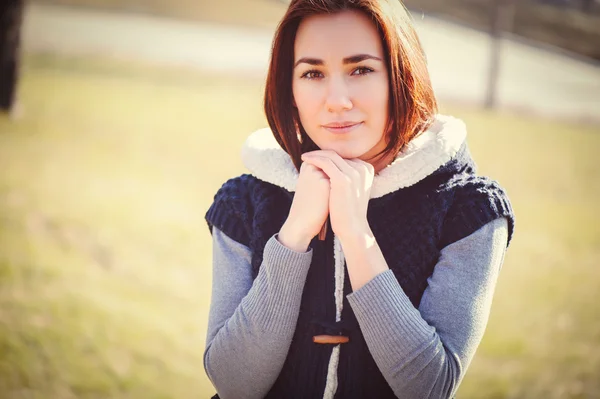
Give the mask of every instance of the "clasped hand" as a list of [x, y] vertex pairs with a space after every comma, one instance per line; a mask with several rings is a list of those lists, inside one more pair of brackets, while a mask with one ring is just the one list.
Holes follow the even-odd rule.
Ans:
[[302, 163], [299, 174], [293, 201], [288, 216], [279, 233], [278, 240], [289, 248], [301, 252], [305, 252], [310, 242], [319, 232], [329, 216], [333, 231], [341, 241], [350, 244], [349, 240], [361, 237], [370, 232], [366, 215], [374, 174], [372, 165], [358, 159], [342, 159], [335, 151], [318, 150], [302, 154]]
[[343, 241], [357, 236], [369, 231], [369, 227], [367, 219], [367, 209], [374, 177], [374, 169], [372, 165], [359, 159], [344, 159], [335, 152], [328, 150], [318, 150], [303, 154], [302, 159], [304, 163], [312, 166], [323, 173], [329, 181], [329, 193], [328, 198], [314, 198], [315, 201], [326, 201], [331, 224], [333, 232]]

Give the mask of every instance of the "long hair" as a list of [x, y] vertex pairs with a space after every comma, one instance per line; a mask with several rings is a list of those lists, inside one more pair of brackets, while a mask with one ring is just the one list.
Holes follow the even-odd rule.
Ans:
[[383, 45], [385, 61], [388, 69], [389, 87], [388, 122], [386, 128], [388, 145], [378, 156], [397, 155], [406, 143], [430, 126], [437, 111], [437, 105], [426, 64], [426, 58], [408, 12], [400, 0], [292, 0], [274, 35], [270, 63], [267, 76], [264, 98], [264, 110], [270, 127], [278, 143], [290, 156], [295, 166], [299, 171], [301, 163], [301, 154], [318, 148], [301, 125], [298, 112], [293, 102], [292, 80], [294, 57], [294, 44], [298, 28], [302, 20], [307, 17], [320, 14], [332, 14], [347, 10], [356, 10], [365, 14], [375, 23]]

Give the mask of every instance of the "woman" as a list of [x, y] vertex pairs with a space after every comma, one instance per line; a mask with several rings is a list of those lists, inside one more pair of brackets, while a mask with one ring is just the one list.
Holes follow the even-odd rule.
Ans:
[[514, 220], [510, 202], [496, 182], [477, 175], [466, 144], [466, 129], [460, 120], [438, 115], [423, 53], [405, 8], [395, 0], [293, 0], [276, 32], [265, 92], [265, 112], [270, 126], [249, 136], [241, 155], [251, 173], [227, 181], [217, 193], [206, 217], [213, 236], [213, 288], [204, 366], [220, 398], [453, 398], [485, 330], [497, 277], [513, 230]]

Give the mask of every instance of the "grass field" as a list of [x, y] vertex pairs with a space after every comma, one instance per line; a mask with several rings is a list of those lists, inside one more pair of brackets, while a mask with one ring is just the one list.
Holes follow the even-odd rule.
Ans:
[[[136, 398], [174, 398], [209, 397], [214, 391], [203, 371], [202, 358], [210, 297], [211, 262], [210, 239], [203, 217], [216, 189], [229, 177], [243, 172], [238, 152], [247, 133], [266, 124], [261, 111], [262, 82], [103, 61], [34, 56], [27, 58], [20, 92], [24, 114], [18, 121], [0, 120], [0, 390], [1, 399]], [[470, 128], [469, 143], [482, 172], [496, 178], [507, 189], [517, 216], [516, 234], [503, 266], [486, 335], [460, 390], [459, 398], [592, 398], [600, 396], [600, 322], [597, 302], [600, 280], [600, 214], [596, 208], [600, 197], [600, 171], [596, 155], [600, 147], [600, 129], [467, 109], [443, 109], [465, 119]]]
[[41, 3], [83, 7], [89, 7], [118, 12], [128, 12], [162, 16], [193, 21], [207, 21], [249, 27], [274, 29], [276, 25], [284, 14], [288, 4], [280, 0], [185, 0], [95, 0], [33, 0]]

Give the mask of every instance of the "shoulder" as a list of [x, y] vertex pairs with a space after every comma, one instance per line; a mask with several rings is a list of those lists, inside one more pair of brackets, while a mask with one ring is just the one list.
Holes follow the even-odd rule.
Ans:
[[205, 216], [206, 221], [212, 233], [212, 227], [216, 227], [229, 237], [242, 244], [249, 245], [253, 234], [255, 216], [260, 220], [265, 218], [267, 214], [274, 211], [277, 203], [281, 203], [282, 196], [286, 195], [284, 190], [270, 183], [265, 182], [250, 174], [244, 174], [228, 180], [219, 188], [214, 197], [212, 203]]
[[250, 232], [248, 226], [248, 222], [251, 217], [252, 206], [251, 196], [258, 179], [248, 174], [245, 174], [229, 179], [220, 187], [214, 196], [213, 201], [206, 214], [205, 219], [211, 232], [215, 227], [234, 240], [244, 245], [248, 245]]
[[216, 193], [214, 197], [214, 201], [221, 199], [237, 198], [243, 195], [247, 195], [252, 188], [259, 180], [253, 176], [249, 174], [242, 174], [242, 175], [235, 177], [229, 179], [223, 183]]
[[489, 199], [490, 201], [499, 202], [496, 206], [510, 206], [510, 201], [507, 192], [497, 181], [485, 176], [480, 176], [472, 174], [461, 174], [455, 176], [442, 185], [441, 189], [452, 193], [453, 203], [467, 205], [472, 202], [483, 199]]
[[488, 223], [500, 218], [505, 218], [508, 226], [508, 243], [510, 243], [514, 228], [514, 214], [510, 200], [506, 191], [498, 182], [488, 177], [471, 174], [460, 174], [452, 178], [440, 187], [440, 190], [446, 192], [447, 210], [443, 230], [442, 247], [466, 237]]

